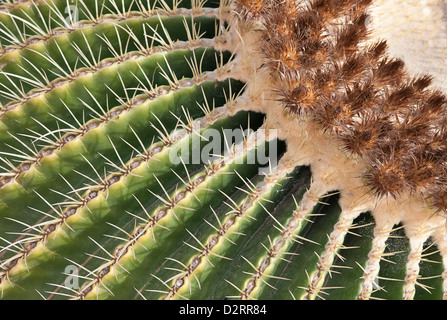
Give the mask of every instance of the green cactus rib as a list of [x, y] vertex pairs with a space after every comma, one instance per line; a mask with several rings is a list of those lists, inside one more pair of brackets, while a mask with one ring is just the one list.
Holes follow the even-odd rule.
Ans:
[[[132, 180], [132, 177], [128, 177], [129, 174], [132, 175], [132, 170], [140, 166], [142, 162], [150, 160], [152, 156], [162, 151], [164, 146], [175, 142], [170, 138], [151, 146], [148, 150], [143, 152], [139, 156], [128, 161], [127, 165], [120, 167], [115, 167], [118, 171], [111, 173], [106, 177], [97, 181], [98, 185], [95, 187], [90, 186], [89, 191], [85, 191], [85, 195], [73, 204], [73, 206], [68, 205], [68, 207], [62, 215], [71, 216], [75, 212], [71, 209], [74, 209], [85, 206], [87, 203], [89, 198], [92, 198], [92, 193], [98, 193], [98, 189], [102, 192], [107, 192], [107, 196], [109, 193], [109, 187], [120, 180], [122, 176], [127, 177], [127, 179]], [[178, 133], [174, 133], [171, 135], [178, 139], [186, 132], [180, 132]], [[208, 121], [212, 120], [221, 112], [214, 111], [212, 118]], [[81, 188], [79, 192], [74, 192], [78, 195], [85, 188]], [[126, 189], [135, 190], [130, 185]], [[199, 125], [204, 120], [198, 120]], [[190, 131], [189, 127], [186, 128]], [[94, 183], [95, 180], [91, 179]], [[189, 166], [190, 168], [195, 166]], [[137, 186], [142, 183], [138, 183]], [[126, 197], [122, 195], [121, 197]]]
[[[6, 7], [0, 9], [0, 22], [4, 30], [0, 36], [2, 37], [2, 52], [10, 52], [16, 48], [22, 48], [62, 32], [71, 32], [82, 26], [89, 25], [95, 25], [113, 19], [125, 19], [134, 16], [138, 16], [149, 17], [155, 13], [164, 12], [171, 14], [184, 13], [191, 12], [196, 13], [203, 12], [201, 3], [194, 1], [190, 2], [182, 1], [155, 1], [151, 3], [148, 1], [145, 5], [140, 1], [120, 1], [118, 6], [115, 1], [78, 1], [75, 5], [71, 4], [65, 0], [53, 0], [49, 1], [40, 0], [36, 1], [27, 1], [13, 5], [6, 5]], [[208, 4], [207, 7], [212, 8], [213, 4]]]
[[[108, 117], [111, 109], [118, 105], [132, 105], [132, 100], [138, 93], [127, 92], [127, 88], [137, 87], [140, 83], [146, 85], [150, 94], [150, 88], [169, 85], [173, 87], [180, 86], [179, 80], [166, 80], [165, 77], [171, 76], [169, 70], [172, 70], [173, 77], [180, 76], [187, 78], [194, 77], [189, 67], [188, 62], [198, 55], [204, 57], [214, 57], [214, 51], [207, 48], [200, 48], [194, 51], [184, 50], [177, 50], [171, 53], [161, 54], [156, 54], [137, 60], [131, 60], [126, 64], [101, 70], [85, 79], [80, 79], [44, 96], [30, 101], [16, 112], [6, 114], [1, 121], [8, 127], [0, 133], [3, 137], [2, 142], [9, 148], [9, 152], [2, 152], [2, 156], [10, 161], [14, 159], [26, 159], [36, 144], [57, 139], [59, 133], [68, 132], [72, 136], [79, 128], [79, 123], [84, 122], [86, 112], [90, 113], [97, 122], [91, 121], [90, 125], [99, 125], [101, 120]], [[154, 81], [149, 86], [143, 76], [144, 72], [154, 76]], [[95, 81], [104, 81], [104, 89], [94, 89]], [[204, 65], [202, 71], [214, 70], [216, 65]], [[61, 121], [69, 108], [71, 119], [65, 117], [65, 123]], [[111, 76], [118, 74], [119, 80], [109, 81], [104, 79], [115, 79]], [[179, 59], [180, 63], [170, 63], [174, 59]], [[159, 71], [159, 68], [164, 68], [169, 74]], [[24, 126], [28, 127], [28, 132], [22, 132]], [[29, 140], [23, 139], [24, 134]], [[35, 155], [29, 155], [30, 160]], [[105, 92], [110, 89], [110, 93]], [[144, 98], [140, 96], [140, 100]]]
[[[76, 81], [73, 82], [72, 95], [73, 99], [69, 99], [68, 103], [61, 100], [61, 96], [56, 92], [51, 92], [41, 97], [37, 97], [35, 102], [30, 101], [28, 108], [31, 112], [39, 112], [35, 110], [39, 110], [39, 103], [43, 99], [49, 102], [42, 104], [48, 106], [49, 104], [53, 108], [59, 105], [59, 113], [67, 112], [67, 105], [70, 105], [70, 114], [72, 114], [71, 121], [79, 124], [79, 120], [74, 113], [77, 109], [72, 106], [81, 105], [85, 109], [87, 107], [93, 110], [93, 112], [98, 114], [99, 117], [99, 112], [105, 112], [99, 101], [103, 102], [109, 107], [114, 103], [108, 103], [108, 99], [106, 94], [106, 101], [104, 101], [104, 97], [99, 98], [93, 96], [93, 94], [88, 90], [87, 85], [96, 83], [96, 81], [102, 81], [108, 78], [114, 78], [110, 76], [112, 76], [113, 72], [117, 72], [113, 66], [108, 70], [103, 70], [102, 69], [103, 73], [99, 72], [94, 74], [94, 78], [90, 79], [92, 75], [87, 75], [86, 77], [88, 81], [86, 82], [82, 80]], [[141, 55], [140, 59], [135, 61], [131, 60], [127, 61], [134, 70], [130, 69], [130, 70], [123, 66], [123, 69], [128, 73], [130, 78], [134, 77], [133, 82], [137, 82], [136, 87], [138, 83], [148, 87], [154, 87], [158, 89], [157, 86], [162, 84], [168, 82], [173, 86], [178, 86], [181, 84], [177, 82], [176, 78], [172, 80], [165, 80], [169, 76], [165, 73], [170, 71], [159, 71], [158, 75], [153, 83], [145, 84], [148, 80], [148, 76], [144, 74], [143, 80], [140, 79], [133, 75], [141, 73], [143, 69], [138, 61], [148, 65], [154, 69], [158, 69], [163, 65], [167, 70], [171, 70], [175, 67], [170, 65], [167, 66], [168, 62], [167, 55], [162, 55], [157, 57], [157, 55], [152, 56], [147, 58]], [[194, 65], [197, 60], [196, 56], [196, 52], [202, 52], [201, 58], [203, 58], [207, 55], [213, 55], [212, 50], [207, 52], [206, 49], [198, 49], [190, 52], [186, 51], [178, 50], [176, 52], [172, 52], [173, 57], [177, 58], [179, 54], [182, 55], [182, 52], [186, 54], [186, 56], [190, 55], [191, 62], [183, 59], [184, 63], [182, 67], [186, 67], [189, 71], [186, 73], [191, 73], [197, 81], [202, 77], [206, 77], [201, 73], [209, 69], [213, 69], [215, 66], [214, 62], [209, 65], [203, 65], [197, 66], [197, 71], [192, 68], [192, 70], [189, 70], [190, 65]], [[54, 133], [50, 135], [52, 131], [47, 127], [42, 119], [38, 120], [36, 118], [39, 118], [39, 115], [34, 114], [30, 116], [29, 112], [24, 112], [27, 114], [22, 117], [18, 119], [13, 116], [9, 119], [9, 123], [13, 126], [17, 127], [17, 123], [21, 123], [21, 127], [27, 120], [35, 119], [34, 124], [35, 126], [40, 127], [41, 135], [42, 137], [50, 136], [55, 137]], [[26, 146], [24, 142], [19, 140], [16, 136], [11, 135], [9, 131], [3, 135], [7, 137], [3, 141], [9, 146], [15, 148], [8, 151], [14, 151], [21, 148], [26, 150], [24, 151], [30, 153], [30, 147], [35, 147], [34, 144], [31, 146]], [[80, 129], [73, 129], [73, 124], [69, 124], [66, 120], [62, 120], [66, 125], [71, 126], [64, 129], [60, 129], [59, 121], [53, 121], [53, 128], [56, 123], [58, 128], [56, 132], [72, 131], [72, 132], [65, 135], [67, 137], [73, 137], [75, 136], [73, 131], [79, 130]], [[110, 85], [103, 89], [113, 91], [109, 94], [118, 94], [114, 90], [119, 91], [119, 87], [121, 86], [121, 92], [123, 85], [123, 78], [127, 77], [120, 77], [120, 81], [115, 81], [114, 86]], [[45, 148], [35, 157], [34, 162], [41, 159], [42, 155], [47, 154], [51, 154], [54, 148]], [[76, 95], [73, 93], [77, 91], [79, 93], [79, 90], [84, 90], [86, 97], [82, 98], [85, 100], [79, 99], [79, 94], [77, 94], [78, 99], [76, 99]], [[15, 155], [20, 159], [24, 159], [27, 155], [20, 153], [15, 152]], [[132, 103], [129, 98], [129, 94], [125, 92], [127, 99], [127, 104], [131, 105]], [[117, 101], [123, 103], [125, 103], [126, 98], [118, 98]], [[89, 123], [95, 126], [101, 122], [97, 121], [93, 121]], [[30, 162], [34, 161], [25, 161], [24, 166], [29, 167]], [[15, 168], [15, 172], [20, 172], [24, 168]], [[60, 120], [64, 117], [60, 114], [59, 117], [55, 115], [56, 119]], [[3, 155], [12, 155], [12, 152], [3, 152]], [[66, 93], [67, 88], [61, 88], [60, 90], [65, 93]], [[108, 116], [110, 112], [107, 114], [103, 114], [103, 118]], [[39, 131], [36, 127], [32, 132], [37, 132]], [[99, 111], [94, 110], [93, 107], [98, 108], [99, 105]], [[12, 140], [13, 143], [7, 143], [8, 140]], [[33, 159], [32, 154], [28, 158]], [[70, 88], [72, 84], [71, 82], [68, 86]], [[43, 111], [43, 115], [45, 115], [45, 111]], [[3, 179], [8, 181], [8, 178]], [[115, 109], [112, 113], [117, 111]], [[213, 62], [216, 59], [212, 59]], [[29, 103], [25, 103], [25, 107], [26, 105]], [[94, 116], [98, 116], [95, 113]], [[140, 77], [143, 77], [141, 74]], [[84, 102], [86, 101], [90, 103]], [[12, 128], [8, 128], [9, 130]], [[37, 136], [40, 134], [36, 134]]]
[[[442, 283], [442, 278], [438, 275], [442, 274], [443, 270], [442, 258], [432, 240], [428, 239], [424, 244], [421, 252], [420, 273], [418, 279], [419, 285], [416, 289], [414, 299], [419, 300], [430, 299], [434, 299], [441, 300], [443, 296]], [[431, 292], [431, 295], [427, 295], [427, 290]]]
[[[153, 211], [146, 224], [137, 227], [127, 242], [114, 250], [115, 254], [110, 256], [111, 260], [97, 268], [92, 280], [79, 291], [78, 298], [106, 298], [115, 292], [132, 292], [132, 290], [122, 290], [118, 288], [125, 278], [131, 277], [139, 280], [147, 274], [155, 271], [161, 266], [154, 260], [153, 250], [160, 249], [160, 245], [173, 237], [182, 239], [188, 226], [197, 224], [210, 209], [206, 208], [218, 199], [223, 201], [225, 192], [233, 190], [235, 186], [241, 185], [242, 181], [234, 183], [234, 171], [242, 171], [244, 176], [252, 174], [258, 168], [254, 166], [250, 169], [242, 160], [249, 157], [249, 153], [255, 153], [257, 144], [264, 144], [265, 140], [257, 143], [249, 141], [246, 150], [229, 155], [211, 164], [204, 170], [191, 177], [192, 182], [188, 188], [184, 187], [176, 189], [172, 195], [165, 195], [164, 204]], [[126, 280], [125, 286], [129, 287], [129, 281]], [[143, 264], [144, 269], [139, 268]], [[136, 269], [138, 268], [142, 275]]]
[[[245, 181], [243, 196], [238, 202], [228, 195], [228, 204], [231, 210], [225, 212], [221, 221], [209, 233], [195, 232], [189, 232], [190, 236], [189, 241], [184, 243], [191, 249], [177, 250], [176, 255], [168, 257], [170, 261], [176, 268], [165, 266], [166, 270], [171, 273], [171, 278], [162, 282], [166, 284], [170, 283], [169, 287], [163, 288], [154, 283], [145, 290], [149, 292], [166, 291], [159, 299], [176, 299], [181, 298], [202, 299], [206, 297], [221, 298], [230, 295], [232, 283], [223, 276], [225, 269], [233, 269], [235, 265], [240, 269], [241, 259], [247, 262], [255, 257], [253, 248], [248, 249], [243, 245], [236, 245], [243, 239], [262, 226], [269, 215], [268, 211], [275, 203], [290, 187], [291, 183], [289, 174], [290, 168], [276, 168], [257, 183]], [[212, 284], [205, 280], [210, 277], [217, 278], [218, 283]], [[196, 252], [193, 256], [186, 255], [186, 260], [183, 256], [185, 252]], [[239, 259], [234, 261], [231, 257], [239, 256]], [[164, 277], [161, 271], [156, 277]], [[220, 217], [217, 213], [215, 218], [219, 221]], [[205, 236], [205, 240], [197, 239]], [[240, 274], [240, 270], [232, 271]], [[178, 273], [172, 277], [172, 272]], [[253, 243], [251, 238], [249, 243]]]
[[[88, 175], [98, 180], [98, 172], [103, 172], [103, 168], [107, 165], [114, 169], [117, 165], [121, 166], [121, 156], [114, 153], [119, 149], [133, 151], [130, 145], [139, 146], [138, 139], [149, 142], [160, 132], [174, 130], [179, 120], [186, 121], [183, 106], [188, 106], [188, 113], [192, 118], [203, 114], [201, 104], [206, 105], [210, 101], [214, 101], [214, 105], [220, 106], [225, 102], [223, 91], [228, 89], [232, 82], [218, 82], [214, 80], [208, 80], [200, 84], [196, 84], [179, 89], [153, 99], [149, 99], [120, 114], [120, 122], [110, 121], [87, 132], [78, 138], [66, 144], [50, 156], [40, 159], [38, 164], [25, 172], [12, 183], [0, 189], [0, 193], [4, 206], [0, 212], [2, 216], [19, 220], [29, 225], [33, 225], [40, 217], [31, 211], [28, 207], [38, 210], [47, 210], [48, 206], [41, 198], [53, 203], [58, 203], [64, 200], [64, 195], [82, 187], [84, 183], [90, 184], [92, 179]], [[1, 229], [12, 231], [22, 227], [13, 221], [3, 224]], [[49, 186], [53, 185], [55, 180], [61, 182], [56, 193], [48, 190]], [[157, 121], [157, 117], [164, 119], [162, 128]], [[18, 201], [22, 195], [26, 197], [26, 201]], [[179, 117], [169, 116], [169, 113], [178, 114]], [[96, 147], [102, 142], [103, 148]]]
[[[272, 231], [267, 235], [267, 239], [262, 239], [263, 247], [263, 254], [257, 256], [256, 260], [250, 259], [253, 261], [259, 261], [257, 266], [250, 262], [252, 268], [252, 272], [244, 271], [251, 276], [243, 282], [245, 286], [240, 288], [240, 296], [242, 299], [257, 298], [263, 297], [263, 293], [272, 291], [268, 289], [275, 287], [270, 282], [274, 281], [287, 280], [287, 278], [275, 275], [284, 263], [290, 263], [288, 257], [294, 254], [289, 251], [296, 245], [309, 240], [300, 235], [311, 220], [309, 218], [316, 214], [315, 211], [321, 209], [317, 205], [309, 212], [305, 210], [299, 210], [298, 203], [302, 195], [302, 191], [306, 186], [306, 179], [300, 186], [301, 195], [299, 193], [297, 198], [292, 194], [293, 201], [287, 200], [283, 203], [281, 208], [275, 208], [275, 212], [272, 212], [272, 219], [275, 224], [268, 226]], [[307, 176], [302, 174], [298, 178], [302, 180]], [[287, 214], [281, 217], [281, 211]], [[287, 220], [281, 222], [278, 220], [282, 218]]]
[[[112, 58], [121, 62], [134, 57], [128, 53], [134, 52], [137, 56], [151, 54], [154, 47], [172, 48], [176, 41], [189, 41], [192, 45], [199, 40], [197, 35], [191, 36], [197, 32], [198, 24], [205, 29], [200, 36], [211, 38], [214, 34], [205, 31], [214, 28], [216, 21], [214, 17], [202, 17], [178, 16], [170, 18], [158, 16], [148, 19], [141, 19], [120, 21], [120, 24], [110, 23], [106, 26], [87, 28], [69, 36], [62, 35], [55, 39], [46, 41], [36, 48], [28, 48], [14, 54], [10, 54], [2, 58], [1, 84], [3, 95], [2, 102], [6, 103], [11, 100], [2, 110], [2, 114], [26, 102], [31, 98], [56, 86], [62, 85], [64, 81], [73, 80], [80, 75], [88, 73], [87, 67], [97, 70], [101, 60], [104, 67], [113, 63]], [[185, 26], [189, 27], [184, 33], [178, 30], [185, 30]]]
[[[18, 49], [0, 56], [0, 63], [2, 67], [0, 76], [3, 96], [0, 101], [5, 104], [12, 100], [25, 99], [23, 92], [27, 92], [33, 89], [40, 89], [50, 82], [61, 77], [71, 77], [76, 70], [86, 65], [95, 64], [100, 60], [120, 55], [124, 52], [130, 52], [140, 50], [142, 45], [150, 49], [150, 45], [169, 45], [173, 42], [179, 40], [187, 41], [193, 32], [200, 30], [201, 37], [210, 38], [214, 37], [214, 30], [216, 22], [216, 18], [212, 16], [191, 16], [179, 15], [166, 17], [161, 15], [148, 18], [139, 17], [107, 22], [93, 26], [84, 27], [68, 34], [61, 34], [31, 45], [23, 49]], [[6, 109], [12, 108], [15, 103], [11, 104]]]
[[[293, 120], [284, 110], [278, 92], [284, 89], [274, 73], [268, 74], [261, 40], [258, 26], [238, 17], [239, 4], [232, 1], [190, 0], [0, 0], [0, 299], [146, 299], [151, 300], [270, 299], [446, 299], [446, 256], [437, 223], [419, 223], [415, 217], [380, 216], [392, 206], [372, 207], [350, 176], [360, 167], [334, 142], [310, 122]], [[218, 149], [209, 148], [218, 142]]]
[[390, 237], [387, 241], [387, 246], [384, 253], [387, 257], [388, 263], [381, 268], [378, 277], [378, 285], [387, 287], [386, 291], [381, 290], [376, 292], [371, 296], [384, 299], [398, 299], [404, 295], [404, 280], [406, 273], [405, 262], [409, 253], [409, 244], [404, 232], [403, 231], [402, 226], [396, 226], [390, 235]]
[[[34, 276], [27, 274], [26, 267], [37, 263], [42, 259], [46, 261], [49, 252], [77, 252], [78, 246], [74, 240], [82, 235], [90, 228], [99, 228], [95, 224], [106, 216], [114, 215], [115, 220], [109, 218], [108, 223], [118, 223], [116, 212], [121, 208], [129, 209], [131, 206], [127, 203], [132, 196], [136, 197], [148, 188], [153, 192], [158, 192], [157, 183], [161, 178], [164, 182], [176, 176], [164, 164], [169, 156], [172, 146], [163, 148], [163, 144], [170, 145], [172, 141], [155, 144], [149, 149], [153, 154], [155, 150], [161, 150], [152, 157], [147, 159], [151, 163], [147, 167], [139, 158], [131, 160], [127, 167], [129, 172], [119, 172], [110, 175], [109, 181], [113, 178], [114, 183], [106, 187], [104, 185], [89, 189], [78, 206], [68, 205], [57, 222], [49, 220], [41, 224], [45, 227], [37, 238], [45, 241], [44, 252], [40, 252], [39, 246], [34, 237], [30, 237], [33, 249], [26, 257], [21, 258], [22, 270], [17, 265], [18, 256], [11, 257], [5, 264], [14, 266], [16, 270], [12, 272], [14, 276], [8, 275], [8, 279], [21, 279], [24, 272], [26, 280]], [[216, 128], [225, 123], [235, 123], [233, 118], [225, 118], [215, 123]], [[176, 133], [177, 139], [181, 139], [177, 143], [188, 144], [189, 139], [188, 135], [182, 138]], [[121, 223], [129, 222], [124, 218], [120, 217]], [[155, 173], [159, 178], [154, 177], [150, 178]], [[72, 249], [65, 249], [68, 244]], [[137, 166], [132, 170], [128, 169], [133, 166]], [[125, 176], [118, 180], [119, 175]], [[244, 115], [238, 115], [238, 120]], [[32, 254], [37, 250], [37, 256]], [[70, 258], [80, 258], [75, 255]], [[165, 182], [167, 188], [171, 187]], [[146, 199], [155, 197], [149, 197], [145, 195]], [[139, 167], [134, 163], [139, 162]], [[5, 273], [2, 280], [6, 279]], [[39, 268], [34, 265], [34, 269]]]
[[[42, 162], [49, 156], [59, 154], [65, 150], [64, 147], [72, 141], [79, 138], [78, 142], [82, 142], [84, 137], [92, 130], [102, 128], [101, 126], [111, 125], [110, 122], [117, 117], [126, 118], [131, 110], [136, 109], [141, 109], [138, 117], [142, 117], [144, 110], [151, 109], [145, 116], [148, 122], [151, 121], [156, 123], [156, 113], [161, 115], [167, 112], [179, 113], [181, 106], [173, 105], [167, 110], [160, 109], [155, 102], [150, 103], [157, 98], [161, 97], [163, 101], [170, 100], [174, 102], [180, 99], [175, 97], [183, 94], [181, 93], [190, 92], [189, 96], [196, 98], [195, 102], [200, 106], [200, 94], [202, 94], [202, 100], [214, 89], [213, 100], [216, 103], [214, 96], [221, 94], [213, 86], [220, 88], [225, 89], [225, 85], [230, 83], [221, 82], [220, 84], [213, 80], [213, 73], [205, 73], [200, 81], [196, 81], [188, 80], [174, 88], [162, 86], [147, 93], [136, 97], [124, 105], [114, 108], [108, 112], [100, 119], [92, 119], [80, 127], [76, 128], [62, 136], [59, 140], [45, 147], [29, 160], [25, 161], [9, 172], [3, 175], [7, 176], [2, 179], [2, 187], [13, 180], [20, 184], [26, 184], [26, 179], [30, 179], [28, 171], [35, 165], [42, 166]], [[128, 128], [122, 129], [119, 133], [116, 128], [113, 130], [104, 130], [110, 135], [128, 139], [127, 134]], [[139, 128], [137, 121], [134, 129], [132, 126], [132, 133], [138, 134]], [[63, 154], [59, 156], [60, 161], [65, 158], [70, 159], [69, 155], [64, 158]], [[71, 167], [68, 165], [64, 171], [69, 173]], [[196, 113], [194, 107], [189, 114]], [[91, 150], [86, 143], [85, 150]], [[165, 127], [170, 128], [169, 121]], [[140, 121], [142, 127], [145, 121]], [[153, 133], [155, 128], [151, 127]], [[204, 79], [208, 80], [203, 84]], [[101, 152], [105, 152], [106, 148]], [[221, 104], [221, 101], [216, 102]]]
[[[19, 1], [11, 3], [6, 2], [1, 9], [3, 9], [0, 15], [0, 20], [11, 30], [27, 27], [27, 33], [30, 38], [34, 35], [45, 36], [47, 31], [57, 28], [69, 28], [80, 20], [92, 18], [92, 14], [98, 11], [98, 15], [118, 15], [123, 16], [128, 12], [134, 9], [129, 1], [121, 2], [117, 7], [116, 2], [106, 1], [79, 1], [78, 13], [73, 11], [74, 7], [69, 1], [50, 0], [52, 1]], [[20, 36], [19, 31], [15, 36]], [[17, 24], [16, 29], [13, 23]]]
[[[126, 127], [119, 129], [117, 124], [114, 123], [113, 118], [120, 117], [126, 120], [129, 115], [135, 117], [139, 112], [139, 117], [148, 121], [136, 121], [133, 127], [138, 133], [141, 127], [144, 130], [154, 130], [143, 127], [151, 121], [157, 124], [156, 114], [162, 115], [170, 112], [179, 113], [176, 111], [181, 111], [181, 105], [175, 105], [176, 102], [192, 105], [190, 115], [194, 116], [200, 109], [197, 105], [203, 103], [204, 96], [210, 95], [210, 98], [216, 100], [215, 103], [222, 103], [224, 94], [221, 90], [226, 86], [234, 82], [223, 82], [219, 85], [211, 79], [216, 78], [216, 73], [204, 73], [199, 81], [190, 80], [186, 79], [180, 83], [170, 87], [162, 86], [148, 92], [125, 101], [121, 106], [113, 108], [99, 117], [91, 120], [81, 125], [78, 120], [79, 127], [74, 127], [67, 133], [52, 144], [45, 147], [37, 154], [28, 156], [32, 160], [26, 160], [11, 171], [6, 177], [2, 179], [4, 185], [12, 180], [12, 177], [17, 177], [30, 169], [31, 165], [42, 162], [42, 160], [51, 155], [58, 149], [62, 151], [65, 145], [79, 137], [83, 138], [91, 131], [102, 131], [98, 129], [111, 127], [112, 128], [104, 131], [113, 137], [116, 136], [128, 139], [132, 132]], [[156, 97], [161, 97], [163, 102], [171, 101], [174, 103], [173, 108], [165, 110], [155, 105], [160, 106], [160, 102], [156, 102]], [[180, 99], [181, 96], [192, 97], [189, 99]], [[84, 149], [89, 152], [88, 142]], [[104, 152], [110, 147], [105, 146]], [[170, 128], [169, 122], [165, 127]], [[219, 88], [212, 88], [216, 85]], [[212, 89], [214, 93], [210, 94]], [[181, 93], [189, 93], [185, 95]], [[65, 171], [69, 171], [68, 167]], [[206, 80], [202, 85], [201, 83]]]
[[359, 217], [354, 220], [353, 226], [348, 233], [344, 242], [344, 248], [339, 256], [338, 255], [333, 263], [332, 271], [330, 275], [326, 280], [325, 287], [330, 288], [336, 288], [345, 287], [349, 289], [342, 292], [335, 289], [327, 290], [325, 297], [330, 300], [337, 300], [346, 299], [353, 300], [357, 298], [361, 290], [359, 281], [362, 277], [365, 265], [368, 258], [368, 253], [372, 247], [373, 228], [374, 226], [373, 219], [369, 213], [362, 213]]
[[32, 90], [19, 102], [13, 102], [4, 107], [3, 112], [5, 113], [9, 110], [19, 107], [23, 107], [23, 105], [31, 99], [39, 96], [43, 96], [58, 87], [67, 85], [79, 78], [93, 75], [98, 71], [116, 64], [118, 64], [131, 59], [137, 59], [143, 56], [147, 56], [156, 52], [160, 52], [171, 51], [177, 49], [196, 49], [202, 45], [209, 44], [207, 47], [211, 47], [213, 44], [212, 40], [208, 41], [202, 39], [202, 40], [183, 42], [178, 41], [168, 48], [151, 46], [147, 51], [126, 52], [115, 57], [111, 58], [107, 58], [100, 61], [95, 65], [92, 63], [87, 67], [75, 70], [72, 76], [59, 78], [47, 84], [45, 87]]
[[[306, 299], [311, 293], [316, 298], [327, 298], [322, 292], [322, 288], [309, 287], [312, 280], [310, 276], [312, 273], [318, 270], [318, 263], [324, 250], [324, 246], [334, 225], [338, 220], [340, 209], [336, 204], [336, 198], [324, 198], [324, 201], [332, 206], [318, 205], [307, 216], [310, 221], [302, 230], [300, 234], [301, 239], [298, 243], [294, 243], [288, 251], [290, 253], [296, 253], [285, 257], [289, 262], [284, 266], [278, 270], [280, 276], [285, 279], [290, 279], [286, 285], [288, 288], [278, 293], [277, 299]], [[261, 297], [272, 299], [272, 292], [263, 290]], [[299, 259], [304, 255], [306, 259]], [[360, 280], [356, 278], [356, 283]], [[339, 291], [344, 291], [340, 287]]]
[[[33, 49], [31, 52], [31, 57], [23, 57], [10, 65], [19, 70], [12, 70], [15, 72], [24, 69], [32, 68], [38, 70], [39, 66], [42, 70], [48, 70], [45, 64], [49, 64], [56, 69], [51, 81], [43, 71], [38, 74], [43, 78], [42, 81], [36, 77], [34, 82], [36, 87], [28, 92], [24, 91], [24, 96], [11, 97], [16, 99], [7, 104], [2, 110], [2, 114], [23, 104], [33, 97], [43, 94], [51, 90], [75, 79], [116, 63], [116, 64], [143, 56], [147, 56], [158, 51], [171, 51], [177, 48], [194, 48], [206, 40], [202, 38], [205, 34], [197, 35], [197, 29], [190, 30], [184, 35], [177, 35], [178, 39], [174, 38], [168, 34], [169, 30], [164, 27], [165, 36], [171, 40], [165, 40], [160, 36], [156, 40], [154, 35], [160, 35], [153, 31], [144, 33], [144, 39], [139, 39], [132, 29], [128, 28], [124, 31], [128, 33], [127, 40], [117, 41], [110, 40], [106, 35], [90, 34], [90, 38], [97, 39], [98, 43], [93, 47], [88, 43], [93, 40], [88, 40], [88, 35], [82, 32], [84, 46], [72, 42], [72, 47], [76, 52], [77, 56], [74, 64], [65, 65], [65, 61], [70, 61], [61, 53], [51, 56], [47, 48], [50, 44], [44, 47], [39, 51]], [[183, 17], [183, 22], [186, 29], [190, 21], [193, 29], [195, 25], [192, 18], [187, 17]], [[122, 38], [119, 35], [120, 28], [115, 28], [116, 37]], [[163, 24], [161, 18], [158, 23], [152, 23], [156, 27]], [[61, 56], [63, 64], [53, 57], [56, 56]], [[100, 51], [101, 57], [95, 55], [93, 51]], [[116, 48], [111, 44], [115, 42], [121, 43]], [[30, 78], [29, 75], [23, 74], [24, 79]], [[208, 39], [208, 43], [212, 43], [212, 39]], [[61, 47], [56, 42], [58, 50]], [[6, 78], [7, 73], [3, 72]], [[58, 75], [60, 78], [53, 78]], [[29, 53], [26, 49], [24, 53]], [[21, 64], [20, 60], [25, 62]], [[32, 58], [37, 61], [33, 62]], [[5, 83], [1, 86], [5, 87]], [[103, 52], [103, 47], [106, 47]]]

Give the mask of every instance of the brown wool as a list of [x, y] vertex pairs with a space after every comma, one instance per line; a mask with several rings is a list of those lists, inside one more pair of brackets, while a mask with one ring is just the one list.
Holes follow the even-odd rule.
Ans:
[[[259, 53], [263, 58], [260, 68], [269, 75], [274, 87], [275, 101], [279, 102], [290, 117], [294, 117], [302, 126], [309, 121], [325, 136], [340, 142], [347, 157], [352, 157], [365, 166], [360, 174], [363, 185], [378, 201], [389, 198], [399, 200], [401, 196], [413, 195], [423, 200], [425, 206], [436, 212], [447, 212], [447, 194], [444, 187], [447, 183], [447, 98], [443, 92], [431, 88], [433, 77], [426, 75], [410, 75], [407, 71], [404, 61], [389, 54], [387, 42], [383, 40], [370, 41], [369, 10], [372, 0], [334, 0], [282, 1], [264, 0], [263, 9], [254, 8], [251, 15], [258, 16], [260, 46]], [[238, 1], [238, 6], [250, 11], [250, 5], [245, 1]]]

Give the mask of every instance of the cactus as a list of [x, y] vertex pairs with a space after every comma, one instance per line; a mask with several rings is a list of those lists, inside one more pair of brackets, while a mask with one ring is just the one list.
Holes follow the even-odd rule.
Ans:
[[372, 0], [253, 1], [159, 0], [0, 0], [0, 289], [2, 299], [266, 299], [442, 299], [447, 297], [447, 267], [445, 168], [444, 116], [447, 100], [441, 91], [430, 87], [431, 76], [412, 76], [400, 59], [391, 57], [385, 42], [371, 38], [367, 19]]

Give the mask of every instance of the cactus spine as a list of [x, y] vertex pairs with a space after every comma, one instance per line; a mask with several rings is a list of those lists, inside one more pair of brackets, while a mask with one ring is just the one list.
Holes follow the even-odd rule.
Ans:
[[[335, 87], [348, 97], [349, 110], [367, 86], [360, 87], [378, 62], [382, 86], [374, 94], [389, 97], [381, 90], [398, 82], [392, 76], [409, 77], [398, 62], [387, 57], [384, 42], [372, 45], [363, 26], [371, 1], [252, 1], [102, 0], [1, 1], [0, 8], [0, 242], [0, 286], [2, 299], [439, 299], [446, 298], [446, 231], [441, 199], [428, 192], [429, 198], [403, 189], [371, 188], [373, 173], [361, 154], [347, 151], [347, 120], [332, 113], [316, 122], [313, 112], [322, 116], [320, 94], [309, 89]], [[319, 78], [326, 70], [310, 61], [336, 57], [344, 76], [331, 83], [330, 76]], [[300, 23], [323, 39], [310, 54], [311, 44], [303, 42], [303, 49], [289, 40], [298, 34]], [[425, 97], [429, 76], [410, 81], [415, 95]], [[358, 67], [354, 58], [363, 54], [371, 61], [372, 68]], [[443, 96], [436, 91], [428, 100], [444, 106]], [[336, 28], [335, 19], [346, 23]], [[362, 107], [370, 96], [362, 96]]]

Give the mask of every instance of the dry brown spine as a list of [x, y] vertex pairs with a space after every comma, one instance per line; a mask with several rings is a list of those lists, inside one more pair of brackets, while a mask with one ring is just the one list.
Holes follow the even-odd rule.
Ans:
[[331, 0], [295, 1], [279, 1], [265, 0], [250, 4], [246, 1], [236, 1], [242, 19], [256, 18], [263, 26], [261, 31], [262, 47], [265, 58], [263, 66], [280, 85], [277, 89], [285, 108], [290, 114], [313, 119], [326, 132], [340, 139], [349, 155], [360, 157], [367, 165], [368, 170], [364, 174], [364, 183], [377, 198], [389, 197], [396, 198], [403, 194], [417, 194], [436, 210], [445, 214], [447, 207], [447, 192], [443, 191], [447, 180], [447, 172], [445, 168], [447, 144], [445, 131], [447, 98], [441, 91], [430, 88], [432, 77], [425, 75], [413, 77], [407, 72], [403, 61], [389, 56], [385, 40], [371, 43], [367, 24], [369, 17], [367, 10], [373, 0]]

